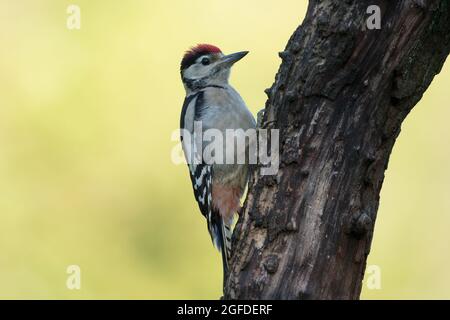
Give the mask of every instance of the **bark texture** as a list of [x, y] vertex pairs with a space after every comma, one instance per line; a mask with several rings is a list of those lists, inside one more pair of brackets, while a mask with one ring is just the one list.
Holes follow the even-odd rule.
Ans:
[[[280, 55], [282, 63], [273, 86], [266, 91], [268, 95], [263, 122], [264, 129], [276, 128], [280, 130], [280, 170], [276, 176], [261, 176], [259, 169], [253, 172], [245, 205], [233, 239], [233, 253], [230, 273], [226, 279], [224, 291], [226, 299], [359, 299], [367, 257], [370, 248], [382, 184], [389, 157], [403, 121], [442, 67], [450, 49], [450, 0], [321, 0], [311, 0], [304, 23], [297, 29]], [[367, 30], [367, 9], [371, 4], [381, 7], [381, 30]]]

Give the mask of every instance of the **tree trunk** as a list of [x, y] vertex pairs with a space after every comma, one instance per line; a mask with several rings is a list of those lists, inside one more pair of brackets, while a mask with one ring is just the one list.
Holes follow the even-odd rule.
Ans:
[[[280, 130], [280, 170], [276, 176], [261, 176], [259, 169], [253, 171], [242, 215], [234, 233], [231, 266], [224, 288], [225, 299], [358, 299], [372, 238], [382, 184], [389, 157], [403, 121], [440, 70], [450, 50], [450, 0], [341, 0], [311, 0], [305, 20], [292, 36], [284, 52], [280, 53], [282, 63], [273, 86], [266, 91], [268, 95], [263, 122], [263, 128]], [[371, 15], [366, 12], [370, 5], [378, 5], [381, 9], [381, 30], [368, 30], [367, 20]]]

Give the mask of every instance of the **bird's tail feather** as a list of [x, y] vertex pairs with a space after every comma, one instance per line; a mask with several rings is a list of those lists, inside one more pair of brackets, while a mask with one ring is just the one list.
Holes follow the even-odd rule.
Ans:
[[231, 247], [232, 227], [230, 222], [227, 223], [220, 215], [218, 212], [213, 212], [213, 217], [211, 228], [210, 230], [214, 245], [218, 248], [221, 253], [223, 265], [224, 279], [228, 273], [229, 262], [231, 253]]

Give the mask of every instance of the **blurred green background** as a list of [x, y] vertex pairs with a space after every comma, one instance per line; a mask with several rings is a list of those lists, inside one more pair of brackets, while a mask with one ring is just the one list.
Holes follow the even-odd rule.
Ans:
[[[171, 163], [172, 131], [178, 127], [179, 115], [184, 93], [179, 76], [179, 63], [184, 50], [197, 43], [214, 43], [227, 52], [250, 50], [251, 54], [234, 68], [232, 80], [254, 113], [263, 106], [266, 98], [263, 90], [271, 85], [280, 62], [277, 54], [304, 17], [307, 2], [298, 0], [274, 1], [139, 0], [75, 1], [81, 7], [81, 30], [66, 29], [67, 7], [73, 2], [45, 0], [0, 1], [0, 298], [131, 298], [162, 299], [166, 298], [217, 299], [221, 293], [221, 266], [219, 254], [213, 249], [203, 220], [194, 201], [186, 167]], [[449, 102], [450, 68], [448, 63], [405, 122], [387, 171], [369, 264], [378, 265], [383, 273], [381, 290], [369, 290], [365, 284], [362, 298], [450, 298], [450, 149]], [[68, 290], [66, 268], [73, 264], [81, 266], [81, 290]]]

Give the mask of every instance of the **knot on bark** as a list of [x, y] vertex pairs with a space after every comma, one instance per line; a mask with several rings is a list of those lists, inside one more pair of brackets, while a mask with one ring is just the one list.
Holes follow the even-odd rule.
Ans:
[[274, 274], [278, 269], [279, 262], [279, 258], [275, 255], [271, 254], [273, 255], [269, 255], [264, 262], [264, 267], [266, 271], [270, 274]]
[[350, 232], [351, 235], [358, 239], [362, 238], [369, 231], [372, 229], [373, 220], [372, 219], [366, 212], [362, 211], [354, 216], [351, 221]]
[[299, 99], [300, 98], [300, 94], [299, 91], [295, 90], [288, 90], [286, 94], [286, 97], [287, 101], [291, 103]]
[[290, 232], [294, 232], [298, 230], [297, 224], [295, 218], [291, 218], [291, 220], [287, 223], [286, 227], [286, 231]]
[[292, 56], [292, 53], [288, 51], [281, 51], [280, 53], [279, 51], [279, 56], [283, 61], [286, 60], [290, 60]]

